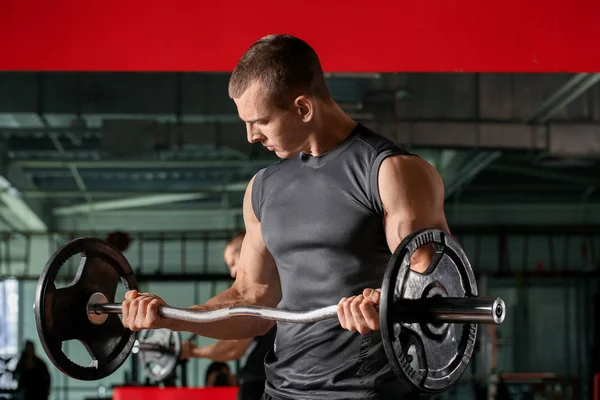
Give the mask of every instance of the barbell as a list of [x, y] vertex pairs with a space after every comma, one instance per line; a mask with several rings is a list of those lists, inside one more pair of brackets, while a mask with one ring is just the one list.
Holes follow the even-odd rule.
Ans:
[[[390, 258], [381, 284], [380, 315], [380, 330], [386, 356], [397, 377], [411, 390], [428, 393], [440, 393], [453, 386], [466, 369], [474, 349], [477, 333], [477, 324], [501, 324], [506, 312], [503, 299], [491, 297], [479, 297], [473, 271], [466, 255], [456, 240], [448, 233], [433, 228], [412, 233], [403, 240]], [[123, 326], [117, 315], [122, 313], [121, 304], [113, 302], [119, 280], [127, 290], [139, 289], [133, 271], [124, 255], [108, 243], [96, 238], [79, 238], [67, 242], [52, 255], [42, 272], [37, 287], [34, 308], [37, 328], [43, 347], [51, 361], [60, 371], [73, 378], [83, 380], [97, 380], [109, 375], [122, 365], [134, 345], [135, 335]], [[232, 318], [250, 316], [282, 322], [301, 323], [317, 323], [323, 320], [337, 317], [337, 304], [320, 309], [301, 312], [254, 306], [240, 306], [211, 311], [201, 311], [163, 306], [159, 307], [158, 314], [164, 317], [200, 323], [206, 323]], [[93, 361], [89, 366], [76, 365], [61, 350], [62, 341], [77, 339], [85, 345]], [[57, 289], [54, 283], [61, 267], [76, 254], [83, 255], [73, 283], [66, 287]], [[411, 257], [415, 250], [426, 245], [434, 246], [435, 254], [427, 270], [422, 274], [410, 269]]]

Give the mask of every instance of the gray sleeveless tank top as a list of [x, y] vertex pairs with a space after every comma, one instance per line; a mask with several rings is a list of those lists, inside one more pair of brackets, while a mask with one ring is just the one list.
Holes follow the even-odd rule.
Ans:
[[[281, 309], [305, 311], [337, 304], [341, 298], [359, 294], [366, 288], [380, 288], [387, 263], [391, 255], [383, 229], [383, 209], [378, 190], [378, 171], [383, 158], [396, 154], [410, 154], [358, 123], [348, 137], [334, 149], [315, 157], [302, 153], [292, 158], [282, 160], [258, 172], [253, 183], [252, 206], [259, 221], [265, 242], [277, 265], [282, 289]], [[337, 318], [311, 324], [278, 323], [274, 348], [265, 358], [267, 381], [265, 392], [274, 399], [399, 399], [405, 391], [388, 364], [379, 331], [364, 335], [342, 329]]]

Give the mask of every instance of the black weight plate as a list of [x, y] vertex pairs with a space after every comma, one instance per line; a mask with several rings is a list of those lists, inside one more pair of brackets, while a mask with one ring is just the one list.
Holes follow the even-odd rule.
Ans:
[[[149, 377], [156, 382], [160, 382], [172, 376], [181, 356], [181, 340], [179, 332], [175, 332], [165, 328], [161, 329], [140, 331], [139, 340], [140, 346], [139, 355], [147, 375]], [[145, 350], [143, 345], [151, 345], [156, 350]]]
[[[454, 324], [408, 323], [400, 321], [401, 310], [397, 310], [394, 305], [401, 299], [421, 299], [435, 296], [450, 297], [477, 297], [477, 287], [473, 271], [463, 250], [456, 240], [449, 234], [440, 230], [429, 229], [416, 232], [405, 238], [395, 251], [388, 264], [382, 287], [380, 307], [380, 326], [385, 351], [391, 366], [398, 377], [406, 386], [409, 391], [433, 394], [446, 391], [456, 383], [467, 367], [473, 353], [478, 326], [474, 323]], [[410, 259], [415, 250], [426, 245], [434, 245], [436, 252], [428, 269], [423, 274], [410, 270]]]
[[[75, 379], [84, 380], [96, 380], [106, 377], [119, 368], [129, 355], [136, 336], [128, 329], [124, 328], [118, 315], [110, 314], [102, 325], [95, 325], [89, 320], [86, 307], [91, 295], [98, 292], [103, 294], [109, 303], [114, 303], [119, 280], [127, 290], [137, 290], [138, 286], [132, 269], [125, 257], [116, 249], [102, 240], [93, 238], [79, 238], [68, 242], [57, 250], [51, 257], [42, 271], [37, 286], [34, 310], [38, 333], [43, 347], [50, 360], [63, 373]], [[74, 339], [80, 341], [86, 348], [92, 359], [91, 365], [83, 366], [71, 361], [62, 350], [62, 342]], [[68, 286], [57, 289], [55, 283], [59, 270], [69, 259], [78, 254], [82, 256], [74, 281]]]

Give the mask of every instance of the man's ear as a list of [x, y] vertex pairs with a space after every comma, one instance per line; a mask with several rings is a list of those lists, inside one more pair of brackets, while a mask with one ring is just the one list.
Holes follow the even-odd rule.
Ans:
[[304, 95], [300, 95], [295, 99], [294, 104], [296, 110], [298, 114], [302, 119], [303, 122], [309, 122], [313, 119], [314, 115], [314, 104], [312, 100], [308, 97]]

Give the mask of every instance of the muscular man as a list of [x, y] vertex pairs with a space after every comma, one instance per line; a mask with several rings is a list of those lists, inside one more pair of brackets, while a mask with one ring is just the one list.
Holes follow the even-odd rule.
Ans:
[[[225, 362], [241, 359], [246, 353], [247, 355], [244, 365], [238, 375], [239, 385], [238, 400], [259, 400], [264, 392], [265, 380], [266, 380], [264, 362], [265, 357], [268, 351], [272, 350], [274, 342], [276, 329], [274, 326], [267, 334], [250, 339], [230, 340], [220, 340], [213, 344], [203, 347], [197, 347], [188, 341], [182, 341], [182, 358], [188, 358], [193, 357], [210, 359], [217, 362]], [[227, 243], [224, 252], [224, 259], [232, 277], [236, 279], [240, 256], [241, 248], [245, 232], [240, 232]]]
[[[234, 284], [202, 305], [192, 306], [198, 310], [209, 310], [238, 305], [258, 305], [293, 310], [310, 310], [338, 303], [338, 318], [311, 324], [278, 323], [274, 349], [266, 358], [267, 382], [263, 399], [399, 399], [407, 391], [395, 376], [386, 358], [380, 334], [378, 313], [379, 291], [387, 262], [403, 238], [414, 231], [426, 228], [448, 229], [444, 211], [444, 185], [437, 171], [427, 162], [400, 149], [390, 141], [351, 119], [333, 100], [328, 90], [318, 56], [308, 44], [297, 38], [285, 35], [272, 35], [255, 42], [238, 62], [230, 78], [229, 91], [246, 126], [248, 141], [261, 143], [280, 158], [279, 162], [259, 171], [250, 181], [244, 198], [243, 213], [247, 233], [242, 245], [240, 266]], [[163, 327], [194, 332], [206, 336], [223, 339], [249, 338], [266, 333], [274, 325], [271, 321], [248, 317], [201, 324], [170, 320], [157, 315], [157, 306], [167, 304], [157, 296], [127, 292], [123, 307], [123, 324], [133, 330]], [[411, 269], [421, 272], [426, 270], [432, 256], [430, 251], [421, 249], [413, 255]]]

